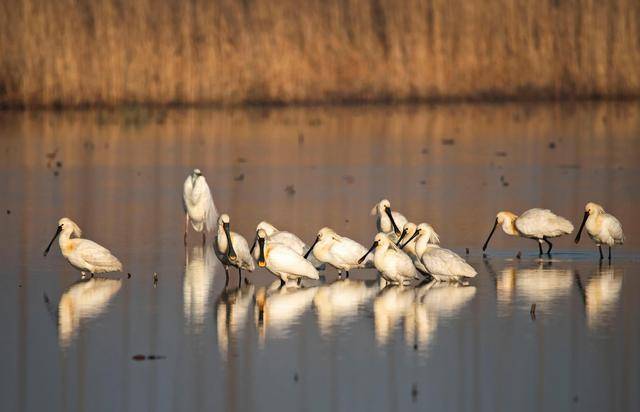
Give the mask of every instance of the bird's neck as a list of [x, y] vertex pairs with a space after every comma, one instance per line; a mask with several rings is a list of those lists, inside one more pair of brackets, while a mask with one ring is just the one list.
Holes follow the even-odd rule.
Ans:
[[505, 233], [512, 236], [519, 236], [519, 233], [515, 225], [515, 219], [505, 219], [502, 224], [502, 228]]

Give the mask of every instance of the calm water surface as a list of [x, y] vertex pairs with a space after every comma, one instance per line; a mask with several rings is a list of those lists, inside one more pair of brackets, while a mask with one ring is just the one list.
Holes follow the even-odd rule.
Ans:
[[[0, 298], [0, 411], [87, 410], [93, 411], [188, 410], [475, 410], [498, 411], [527, 410], [640, 411], [640, 227], [637, 217], [640, 189], [640, 104], [478, 105], [225, 110], [142, 110], [0, 113], [0, 210], [2, 215]], [[370, 208], [383, 196], [412, 220], [433, 223], [445, 245], [464, 255], [480, 274], [467, 287], [421, 284], [410, 287], [381, 287], [374, 270], [354, 271], [350, 280], [338, 280], [334, 270], [325, 271], [322, 282], [299, 289], [273, 287], [274, 277], [259, 269], [239, 285], [234, 271], [226, 289], [224, 271], [211, 251], [193, 234], [186, 249], [182, 243], [181, 184], [192, 167], [201, 168], [212, 186], [218, 209], [230, 213], [234, 229], [251, 240], [256, 223], [264, 219], [311, 242], [320, 226], [330, 226], [368, 246], [376, 230]], [[485, 260], [479, 250], [498, 210], [522, 211], [533, 206], [548, 207], [578, 224], [586, 201], [598, 201], [622, 220], [628, 241], [614, 252], [613, 264], [598, 265], [596, 249], [585, 236], [577, 247], [569, 236], [556, 241], [552, 259], [537, 259], [535, 242], [496, 234]], [[116, 274], [83, 282], [56, 249], [46, 258], [41, 255], [62, 216], [72, 217], [88, 237], [112, 249], [133, 277]], [[135, 361], [137, 354], [159, 356], [153, 360]], [[530, 315], [531, 304], [536, 303], [535, 319]]]

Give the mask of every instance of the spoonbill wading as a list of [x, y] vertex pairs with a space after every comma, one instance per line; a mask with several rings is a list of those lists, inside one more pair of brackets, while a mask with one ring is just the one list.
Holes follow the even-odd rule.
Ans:
[[[310, 250], [306, 243], [293, 233], [286, 231], [282, 231], [278, 229], [273, 225], [265, 221], [261, 221], [256, 228], [256, 235], [250, 250], [254, 258], [257, 260], [259, 256], [259, 251], [255, 247], [257, 244], [258, 236], [258, 232], [261, 228], [266, 234], [268, 242], [273, 244], [278, 243], [289, 247], [297, 253], [302, 256]], [[324, 270], [325, 265], [314, 258], [311, 258], [310, 261], [317, 270]]]
[[524, 212], [522, 215], [518, 216], [513, 213], [506, 211], [502, 211], [497, 214], [493, 227], [488, 237], [483, 246], [483, 251], [486, 251], [489, 242], [498, 224], [500, 224], [504, 232], [509, 235], [533, 239], [538, 242], [539, 250], [539, 255], [543, 256], [542, 242], [547, 243], [549, 247], [546, 253], [550, 256], [553, 245], [549, 240], [572, 232], [574, 228], [570, 221], [553, 213], [547, 209], [534, 208]]
[[218, 218], [218, 213], [215, 206], [210, 189], [205, 178], [199, 169], [194, 169], [192, 173], [187, 177], [183, 185], [183, 206], [185, 213], [184, 243], [186, 246], [189, 226], [189, 221], [195, 232], [202, 232], [203, 245], [206, 241], [206, 233], [215, 229], [215, 225]]
[[256, 267], [250, 253], [248, 244], [245, 238], [237, 233], [230, 231], [230, 219], [228, 214], [222, 214], [218, 219], [217, 235], [214, 239], [214, 249], [219, 260], [224, 265], [226, 277], [226, 285], [229, 279], [228, 266], [238, 267], [239, 283], [242, 275], [242, 269], [252, 272]]
[[385, 280], [392, 284], [406, 285], [414, 279], [419, 279], [418, 272], [409, 256], [392, 243], [385, 233], [378, 233], [375, 237], [371, 248], [358, 261], [360, 264], [364, 262], [368, 255], [375, 250], [374, 255], [374, 264], [377, 269]]
[[[68, 218], [64, 217], [59, 220], [57, 229], [53, 237], [44, 252], [46, 257], [55, 239], [59, 236], [59, 244], [62, 254], [73, 267], [79, 270], [84, 278], [87, 272], [91, 274], [91, 278], [95, 274], [122, 271], [122, 264], [109, 250], [98, 244], [90, 240], [80, 238], [81, 231], [77, 224]], [[72, 234], [77, 237], [71, 238]]]
[[318, 271], [311, 263], [288, 246], [278, 243], [273, 243], [269, 241], [265, 231], [261, 228], [257, 234], [257, 240], [259, 248], [258, 266], [264, 267], [281, 280], [281, 286], [283, 286], [290, 280], [295, 280], [300, 284], [302, 278], [319, 279], [319, 275]]
[[342, 271], [345, 271], [345, 278], [349, 278], [349, 270], [356, 268], [370, 268], [374, 267], [373, 260], [369, 257], [359, 264], [357, 260], [367, 252], [366, 248], [354, 240], [339, 235], [330, 228], [326, 227], [319, 231], [314, 242], [304, 256], [306, 259], [312, 251], [316, 259], [321, 262], [327, 263], [336, 268], [339, 272], [339, 277], [341, 277]]
[[585, 227], [590, 238], [597, 244], [600, 255], [600, 260], [603, 259], [601, 244], [609, 245], [608, 260], [611, 261], [611, 247], [616, 244], [623, 244], [625, 239], [621, 223], [617, 218], [610, 214], [606, 213], [603, 207], [593, 202], [588, 202], [585, 207], [585, 211], [583, 219], [575, 240], [576, 245], [580, 240], [582, 231]]

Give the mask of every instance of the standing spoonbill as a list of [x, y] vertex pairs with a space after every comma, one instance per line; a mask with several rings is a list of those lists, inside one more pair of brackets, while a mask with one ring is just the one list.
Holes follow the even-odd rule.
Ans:
[[408, 220], [403, 215], [398, 212], [391, 210], [390, 203], [388, 199], [383, 199], [372, 208], [371, 215], [376, 215], [377, 217], [376, 224], [378, 232], [385, 233], [391, 240], [395, 242], [401, 234], [400, 228], [406, 224]]
[[319, 279], [319, 273], [312, 264], [289, 247], [278, 243], [271, 243], [268, 239], [265, 231], [261, 228], [258, 232], [259, 257], [258, 262], [259, 267], [265, 267], [277, 277], [281, 280], [282, 287], [290, 280], [297, 280], [299, 284], [303, 278]]
[[218, 223], [217, 234], [214, 240], [214, 249], [218, 258], [224, 266], [225, 270], [227, 284], [229, 279], [228, 266], [234, 266], [238, 268], [239, 282], [242, 274], [241, 270], [244, 269], [251, 272], [255, 269], [255, 265], [250, 253], [248, 244], [245, 238], [237, 233], [230, 231], [230, 217], [226, 214], [222, 214], [218, 219]]
[[414, 279], [418, 279], [418, 273], [410, 257], [403, 252], [394, 245], [385, 233], [378, 233], [375, 237], [371, 248], [358, 261], [358, 263], [363, 263], [369, 254], [375, 250], [374, 257], [374, 264], [377, 269], [385, 280], [392, 284], [408, 284]]
[[601, 245], [605, 244], [609, 246], [608, 260], [611, 261], [611, 247], [616, 244], [623, 244], [625, 239], [621, 223], [617, 218], [610, 214], [606, 213], [603, 207], [593, 202], [588, 202], [585, 207], [585, 211], [583, 219], [575, 240], [576, 245], [580, 240], [582, 231], [585, 225], [589, 236], [598, 246], [601, 260], [603, 259], [603, 255]]
[[452, 251], [430, 243], [430, 234], [425, 232], [416, 239], [415, 251], [428, 273], [432, 275], [435, 280], [440, 281], [456, 281], [463, 284], [463, 278], [474, 278], [477, 274], [476, 270], [471, 266], [459, 255]]
[[[416, 252], [416, 244], [419, 237], [426, 240], [428, 243], [435, 244], [439, 244], [439, 238], [432, 226], [426, 223], [422, 223], [417, 226], [409, 221], [404, 227], [403, 232], [397, 244], [399, 248], [407, 253], [412, 260], [415, 267], [421, 272], [425, 274], [429, 273], [427, 269], [421, 261], [422, 253]], [[400, 243], [410, 232], [410, 234], [407, 240], [400, 247]]]
[[[77, 224], [68, 218], [64, 217], [59, 220], [57, 229], [53, 237], [44, 252], [44, 256], [47, 255], [55, 239], [59, 236], [59, 244], [62, 254], [73, 267], [80, 270], [83, 278], [86, 276], [86, 272], [90, 273], [92, 278], [95, 274], [122, 271], [122, 264], [109, 250], [90, 240], [80, 238], [81, 231]], [[74, 234], [77, 238], [70, 238]]]
[[488, 244], [498, 224], [500, 224], [504, 232], [509, 235], [533, 239], [538, 242], [540, 256], [543, 256], [542, 241], [546, 242], [549, 247], [546, 253], [550, 256], [551, 252], [553, 246], [549, 239], [572, 233], [574, 228], [570, 221], [553, 213], [547, 209], [534, 208], [524, 212], [522, 215], [518, 216], [513, 213], [506, 211], [502, 211], [497, 214], [493, 227], [488, 237], [483, 246], [483, 252], [487, 249]]
[[356, 241], [339, 235], [334, 231], [327, 227], [323, 227], [318, 233], [314, 242], [304, 256], [306, 259], [312, 251], [316, 259], [321, 262], [327, 263], [336, 268], [341, 278], [342, 271], [345, 271], [345, 278], [349, 278], [349, 270], [356, 268], [374, 268], [373, 261], [370, 257], [361, 263], [357, 260], [366, 253], [367, 249]]
[[214, 203], [210, 189], [205, 178], [199, 169], [194, 169], [192, 173], [187, 177], [183, 185], [183, 206], [185, 213], [184, 245], [187, 245], [187, 237], [190, 221], [193, 228], [196, 232], [202, 232], [203, 243], [206, 243], [206, 233], [212, 231], [215, 227], [216, 220], [218, 219], [218, 213]]
[[[289, 247], [301, 256], [305, 255], [310, 249], [300, 238], [291, 232], [278, 230], [275, 226], [265, 221], [261, 221], [256, 228], [256, 234], [251, 249], [254, 258], [257, 260], [259, 256], [259, 252], [257, 248], [255, 248], [258, 238], [257, 234], [260, 229], [264, 230], [267, 236], [268, 242], [275, 244], [276, 243], [282, 244]], [[319, 270], [324, 270], [324, 264], [313, 258], [309, 261]]]

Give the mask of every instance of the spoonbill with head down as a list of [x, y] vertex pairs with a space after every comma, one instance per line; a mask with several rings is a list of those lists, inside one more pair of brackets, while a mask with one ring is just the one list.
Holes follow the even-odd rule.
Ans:
[[369, 254], [375, 250], [374, 257], [374, 264], [377, 269], [385, 280], [392, 284], [408, 284], [414, 279], [418, 279], [418, 273], [410, 257], [403, 252], [394, 245], [385, 233], [378, 233], [375, 237], [371, 248], [358, 261], [358, 263], [363, 263]]
[[[44, 256], [47, 255], [55, 239], [59, 236], [59, 244], [62, 254], [73, 267], [81, 271], [83, 279], [88, 271], [92, 278], [94, 274], [122, 271], [122, 264], [109, 250], [90, 240], [80, 238], [81, 231], [77, 224], [67, 217], [59, 219], [57, 229], [53, 237], [44, 252]], [[77, 238], [70, 238], [74, 234]]]
[[543, 241], [547, 243], [549, 247], [546, 255], [550, 255], [553, 246], [549, 239], [572, 233], [574, 228], [570, 221], [553, 213], [547, 209], [534, 208], [524, 212], [522, 215], [518, 216], [513, 213], [506, 211], [502, 211], [497, 214], [493, 227], [488, 237], [483, 246], [483, 252], [487, 249], [488, 244], [498, 224], [500, 224], [504, 232], [509, 235], [533, 239], [538, 242], [540, 257], [543, 253], [542, 244]]
[[285, 285], [290, 280], [297, 280], [299, 284], [302, 278], [319, 279], [319, 275], [317, 269], [307, 260], [289, 247], [279, 243], [271, 243], [268, 239], [265, 231], [261, 228], [258, 232], [258, 240], [259, 252], [258, 265], [266, 268], [281, 280], [281, 285]]
[[[416, 243], [419, 236], [424, 239], [427, 239], [427, 242], [433, 244], [439, 244], [439, 238], [432, 226], [426, 223], [422, 223], [417, 226], [409, 221], [403, 228], [403, 232], [397, 244], [401, 250], [405, 251], [412, 260], [415, 267], [421, 272], [428, 275], [428, 271], [422, 262], [421, 258], [421, 254], [417, 253], [416, 248]], [[400, 247], [400, 242], [405, 238], [408, 239]]]
[[327, 227], [323, 227], [318, 233], [314, 242], [304, 256], [306, 259], [313, 250], [313, 254], [318, 261], [327, 263], [336, 268], [339, 272], [340, 278], [342, 271], [345, 271], [345, 277], [349, 278], [349, 270], [356, 268], [370, 268], [374, 267], [373, 260], [369, 257], [359, 264], [358, 259], [367, 252], [366, 248], [354, 240], [339, 235], [334, 231]]
[[242, 274], [242, 269], [252, 272], [256, 267], [250, 253], [248, 244], [245, 238], [237, 233], [230, 231], [230, 217], [225, 213], [218, 218], [218, 225], [217, 234], [214, 240], [214, 249], [218, 258], [225, 267], [226, 279], [228, 283], [228, 266], [234, 266], [238, 269], [239, 279]]
[[621, 223], [617, 218], [610, 214], [606, 213], [603, 207], [593, 202], [588, 202], [585, 207], [585, 211], [583, 219], [575, 240], [576, 245], [580, 240], [582, 230], [586, 227], [588, 235], [598, 245], [601, 261], [603, 256], [601, 245], [604, 244], [609, 246], [609, 250], [608, 259], [611, 260], [611, 247], [616, 244], [623, 244], [625, 239]]
[[396, 242], [401, 233], [400, 228], [404, 227], [408, 220], [403, 215], [398, 212], [391, 210], [390, 203], [388, 199], [383, 199], [372, 208], [371, 215], [376, 215], [377, 217], [376, 224], [378, 232], [385, 233], [391, 240]]
[[203, 244], [206, 240], [206, 233], [215, 229], [215, 224], [218, 217], [218, 213], [214, 203], [210, 189], [205, 178], [199, 169], [194, 169], [192, 173], [187, 177], [183, 185], [183, 206], [185, 213], [185, 220], [184, 243], [186, 246], [189, 225], [189, 221], [196, 232], [202, 232], [203, 240]]
[[438, 245], [430, 243], [431, 237], [429, 232], [425, 232], [416, 239], [415, 249], [417, 256], [420, 256], [420, 260], [427, 272], [432, 275], [435, 280], [440, 281], [455, 281], [462, 283], [464, 278], [474, 278], [477, 274], [475, 269], [467, 263], [464, 259], [454, 252], [448, 249], [442, 248]]

